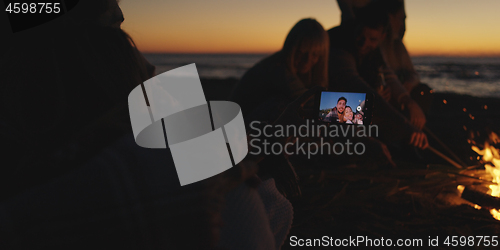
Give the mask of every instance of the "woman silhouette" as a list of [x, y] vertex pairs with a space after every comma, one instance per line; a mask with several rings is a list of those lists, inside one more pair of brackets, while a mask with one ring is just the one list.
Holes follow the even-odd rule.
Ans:
[[[257, 110], [257, 116], [262, 118], [264, 113], [268, 112], [281, 104], [285, 105], [293, 100], [302, 94], [308, 89], [314, 86], [328, 86], [328, 74], [327, 70], [329, 45], [329, 39], [326, 32], [319, 22], [313, 19], [302, 19], [290, 31], [281, 50], [259, 62], [249, 70], [245, 74], [235, 88], [230, 99], [239, 104], [247, 120], [253, 112]], [[272, 120], [276, 118], [276, 115], [270, 115], [268, 119]]]

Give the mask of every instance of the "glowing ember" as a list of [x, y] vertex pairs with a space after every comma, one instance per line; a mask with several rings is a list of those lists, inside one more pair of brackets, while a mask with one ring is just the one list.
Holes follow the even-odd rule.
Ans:
[[457, 188], [461, 194], [462, 192], [463, 194], [464, 189], [465, 191], [465, 186], [461, 185], [458, 185]]
[[491, 209], [490, 212], [492, 215], [496, 220], [500, 220], [500, 211], [495, 209]]
[[[500, 153], [498, 149], [490, 145], [489, 142], [485, 142], [484, 149], [480, 149], [476, 146], [472, 146], [472, 150], [473, 150], [477, 153], [482, 156], [482, 160], [485, 164], [485, 168], [487, 173], [488, 173], [493, 177], [492, 182], [497, 183], [497, 184], [488, 185], [490, 189], [488, 193], [495, 197], [500, 197]], [[496, 133], [492, 132], [489, 137], [490, 141], [494, 143], [499, 143], [500, 139]], [[495, 219], [500, 220], [500, 211], [495, 209], [491, 209], [490, 212]]]
[[447, 104], [447, 101], [445, 100], [442, 101], [444, 102], [442, 103]]

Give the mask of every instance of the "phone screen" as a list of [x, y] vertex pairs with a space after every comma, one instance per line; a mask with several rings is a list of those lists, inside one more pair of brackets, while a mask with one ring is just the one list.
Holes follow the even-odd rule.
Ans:
[[370, 102], [366, 93], [338, 92], [322, 91], [319, 100], [318, 121], [329, 123], [350, 124], [368, 124], [370, 123], [369, 119], [371, 114], [369, 106]]

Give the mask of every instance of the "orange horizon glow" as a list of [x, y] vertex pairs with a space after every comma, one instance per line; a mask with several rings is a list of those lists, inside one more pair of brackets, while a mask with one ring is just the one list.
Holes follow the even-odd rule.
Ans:
[[[121, 0], [120, 4], [126, 18], [122, 28], [129, 33], [141, 51], [147, 53], [208, 53], [269, 54], [280, 50], [287, 34], [293, 25], [300, 19], [311, 17], [319, 21], [326, 30], [340, 24], [340, 12], [335, 0], [313, 0], [309, 1], [295, 0], [255, 0], [250, 2], [223, 0], [210, 0], [172, 1], [168, 2], [157, 0], [143, 1]], [[406, 0], [405, 5], [407, 15], [406, 32], [404, 42], [411, 56], [443, 56], [496, 57], [500, 56], [500, 19], [496, 12], [500, 7], [500, 1], [490, 0], [456, 0], [452, 1], [442, 0]]]

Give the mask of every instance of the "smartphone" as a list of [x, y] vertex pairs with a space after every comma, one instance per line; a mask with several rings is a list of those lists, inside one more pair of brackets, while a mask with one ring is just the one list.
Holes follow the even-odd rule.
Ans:
[[317, 119], [320, 122], [336, 124], [342, 124], [367, 125], [371, 124], [373, 104], [373, 94], [367, 93], [343, 92], [321, 91], [317, 99], [316, 109], [318, 114]]

